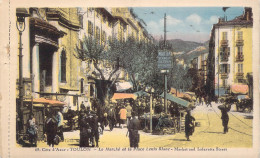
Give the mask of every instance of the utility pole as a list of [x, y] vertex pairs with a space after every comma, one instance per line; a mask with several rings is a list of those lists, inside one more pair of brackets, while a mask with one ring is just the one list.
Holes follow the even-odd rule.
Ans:
[[166, 47], [166, 14], [165, 12], [164, 19], [164, 50]]
[[[164, 94], [164, 110], [166, 114], [167, 112], [167, 98], [166, 100], [167, 92], [167, 71], [166, 69], [164, 76], [164, 85], [165, 83], [164, 87], [165, 85]], [[164, 19], [164, 50], [166, 50], [166, 14], [165, 12]]]

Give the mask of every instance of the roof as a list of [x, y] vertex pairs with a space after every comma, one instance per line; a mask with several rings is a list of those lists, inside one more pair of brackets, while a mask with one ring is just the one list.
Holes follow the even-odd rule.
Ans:
[[238, 16], [235, 18], [231, 20], [227, 21], [221, 21], [218, 23], [213, 25], [216, 26], [222, 26], [237, 25], [248, 25], [252, 26], [253, 25], [252, 10], [248, 9], [250, 8], [245, 8], [245, 13], [242, 15]]

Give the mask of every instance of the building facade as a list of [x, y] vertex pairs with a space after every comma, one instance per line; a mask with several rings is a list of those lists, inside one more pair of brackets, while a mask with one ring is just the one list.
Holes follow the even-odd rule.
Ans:
[[[244, 14], [235, 18], [235, 19], [228, 21], [220, 19], [218, 23], [213, 26], [211, 37], [210, 46], [210, 53], [215, 54], [210, 56], [215, 58], [214, 62], [215, 66], [214, 71], [215, 71], [214, 78], [215, 82], [214, 84], [215, 90], [215, 94], [219, 96], [225, 93], [234, 92], [232, 89], [232, 86], [237, 85], [247, 85], [247, 75], [252, 73], [252, 29], [253, 25], [252, 12], [252, 8], [245, 8]], [[244, 91], [240, 93], [245, 93]]]

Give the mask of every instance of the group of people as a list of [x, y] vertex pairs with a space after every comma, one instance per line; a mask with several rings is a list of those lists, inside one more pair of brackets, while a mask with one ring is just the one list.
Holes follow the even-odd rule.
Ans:
[[106, 103], [103, 107], [100, 103], [100, 105], [95, 105], [95, 106], [94, 110], [90, 110], [90, 106], [85, 107], [84, 103], [82, 102], [80, 107], [81, 107], [79, 115], [80, 138], [80, 147], [98, 147], [99, 137], [99, 135], [103, 133], [105, 127], [108, 126], [111, 132], [115, 126], [119, 125], [122, 129], [125, 125], [128, 129], [130, 143], [130, 147], [138, 147], [139, 139], [139, 135], [138, 131], [140, 128], [140, 122], [138, 118], [137, 112], [133, 110], [133, 108], [130, 102], [126, 102], [117, 104], [111, 103]]
[[80, 139], [79, 146], [82, 147], [98, 147], [99, 137], [99, 130], [98, 117], [96, 114], [96, 112], [90, 110], [90, 106], [85, 107], [83, 103], [82, 102], [81, 107], [79, 114], [79, 123], [80, 135]]
[[[64, 141], [63, 130], [63, 116], [61, 112], [61, 109], [54, 110], [52, 109], [47, 109], [46, 114], [47, 114], [45, 120], [44, 136], [47, 141], [47, 143], [50, 147], [54, 147], [55, 143], [57, 145], [60, 141]], [[35, 117], [33, 113], [31, 113], [27, 122], [27, 128], [26, 132], [28, 135], [28, 139], [31, 146], [37, 146], [38, 127], [37, 126]]]
[[[111, 132], [115, 126], [123, 128], [126, 126], [128, 130], [128, 134], [130, 143], [130, 147], [138, 147], [138, 145], [140, 138], [138, 131], [141, 127], [140, 122], [140, 116], [147, 112], [151, 112], [147, 110], [147, 104], [146, 99], [142, 98], [134, 102], [130, 100], [124, 102], [114, 103], [105, 103], [105, 105], [100, 104], [96, 103], [92, 104], [92, 110], [90, 109], [90, 105], [85, 106], [83, 102], [82, 102], [78, 116], [78, 123], [80, 131], [80, 138], [79, 147], [99, 147], [99, 137], [103, 132], [105, 127], [108, 126]], [[63, 116], [60, 108], [59, 110], [47, 109], [46, 113], [45, 122], [44, 135], [47, 140], [47, 144], [51, 147], [58, 144], [59, 142], [64, 140], [63, 131]], [[33, 114], [31, 114], [28, 120], [28, 124], [27, 133], [29, 137], [29, 142], [33, 145], [34, 142], [37, 147], [37, 128], [35, 118]], [[189, 141], [192, 134], [193, 134], [195, 126], [195, 118], [191, 115], [190, 110], [187, 110], [187, 113], [185, 117], [185, 135], [187, 140]], [[228, 120], [229, 122], [228, 112], [231, 106], [222, 106], [225, 108], [220, 108], [222, 115], [222, 124], [224, 127], [224, 133], [228, 133]], [[172, 117], [177, 117], [180, 115], [178, 106], [176, 106], [173, 104], [169, 104], [169, 111]], [[161, 113], [163, 110], [162, 102], [159, 100], [154, 100], [153, 104], [155, 113]]]

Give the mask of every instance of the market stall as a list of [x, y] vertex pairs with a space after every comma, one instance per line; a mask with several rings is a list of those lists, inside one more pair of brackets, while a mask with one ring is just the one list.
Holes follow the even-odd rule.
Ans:
[[62, 109], [65, 104], [65, 103], [60, 101], [42, 98], [38, 98], [36, 99], [24, 100], [24, 107], [21, 107], [21, 114], [19, 119], [21, 120], [22, 125], [21, 129], [20, 136], [25, 137], [26, 137], [27, 122], [29, 119], [30, 114], [33, 113], [36, 121], [36, 123], [38, 130], [38, 140], [41, 140], [43, 137], [44, 133], [44, 129], [46, 114], [47, 109], [57, 110]]

